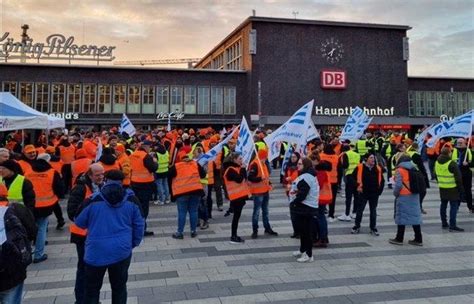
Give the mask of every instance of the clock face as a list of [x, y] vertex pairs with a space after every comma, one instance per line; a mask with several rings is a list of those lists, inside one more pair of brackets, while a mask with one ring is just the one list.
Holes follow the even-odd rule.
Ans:
[[326, 58], [327, 61], [332, 64], [339, 62], [342, 59], [344, 51], [342, 43], [341, 43], [336, 39], [331, 37], [322, 42], [321, 47], [321, 53], [323, 58]]

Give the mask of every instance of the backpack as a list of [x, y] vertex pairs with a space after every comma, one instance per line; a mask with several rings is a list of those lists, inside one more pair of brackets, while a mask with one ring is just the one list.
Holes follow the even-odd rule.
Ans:
[[14, 214], [12, 210], [7, 209], [6, 211], [0, 213], [1, 216], [0, 221], [3, 221], [6, 235], [6, 240], [0, 247], [0, 272], [6, 271], [7, 273], [11, 273], [11, 271], [18, 271], [18, 269], [25, 268], [32, 262], [32, 251], [30, 242], [25, 229], [18, 218]]
[[410, 184], [408, 188], [404, 182], [403, 184], [405, 187], [409, 189], [411, 193], [416, 194], [422, 193], [426, 193], [426, 186], [425, 179], [422, 173], [417, 169], [414, 168], [406, 171], [410, 172], [409, 173]]

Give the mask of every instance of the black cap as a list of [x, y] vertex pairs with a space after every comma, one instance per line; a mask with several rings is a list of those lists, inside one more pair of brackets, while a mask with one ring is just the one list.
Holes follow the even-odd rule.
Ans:
[[107, 171], [105, 174], [105, 178], [108, 180], [118, 181], [122, 181], [125, 177], [122, 171], [114, 169], [113, 170]]

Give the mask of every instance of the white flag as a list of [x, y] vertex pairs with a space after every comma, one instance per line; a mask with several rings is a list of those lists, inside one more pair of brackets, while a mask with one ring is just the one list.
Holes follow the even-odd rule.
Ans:
[[311, 120], [309, 125], [308, 128], [307, 133], [307, 137], [306, 141], [308, 142], [316, 138], [320, 138], [320, 135], [315, 126], [312, 120]]
[[120, 133], [125, 132], [130, 136], [133, 136], [136, 132], [136, 130], [132, 123], [129, 119], [125, 113], [124, 113], [122, 117], [122, 118], [119, 130]]
[[98, 162], [101, 156], [103, 151], [103, 147], [101, 138], [99, 136], [98, 141], [99, 141], [96, 149], [96, 153], [95, 162]]
[[222, 149], [224, 145], [225, 144], [231, 139], [232, 139], [233, 135], [238, 129], [239, 128], [234, 128], [234, 129], [226, 138], [211, 149], [206, 153], [201, 155], [197, 160], [198, 163], [203, 167], [207, 166], [208, 161], [213, 161]]
[[427, 135], [431, 128], [432, 128], [433, 124], [423, 130], [418, 136], [417, 135], [416, 141], [418, 145], [418, 152], [421, 153], [424, 143], [424, 141]]
[[342, 133], [340, 137], [341, 140], [346, 139], [352, 140], [356, 139], [358, 132], [358, 128], [359, 124], [368, 118], [368, 117], [362, 109], [358, 107], [356, 107], [348, 118], [344, 127]]
[[270, 147], [269, 157], [269, 161], [271, 161], [279, 155], [279, 150], [277, 155], [276, 150], [276, 142], [280, 142], [284, 141], [290, 143], [288, 144], [306, 145], [307, 141], [308, 128], [310, 128], [312, 110], [313, 108], [314, 100], [307, 103], [292, 115], [288, 121], [287, 121], [271, 134], [264, 139], [268, 147]]
[[171, 118], [169, 115], [168, 118], [167, 131], [170, 132], [171, 130]]
[[432, 137], [428, 141], [426, 145], [430, 148], [434, 146], [437, 140], [443, 137], [462, 137], [466, 138], [471, 136], [473, 128], [473, 124], [474, 120], [473, 118], [474, 114], [474, 110], [471, 111], [462, 115], [458, 116], [451, 120], [441, 122], [432, 127], [428, 132]]
[[252, 154], [254, 153], [255, 149], [255, 144], [253, 138], [252, 133], [249, 128], [244, 116], [240, 125], [239, 131], [239, 135], [237, 141], [236, 148], [236, 152], [240, 153], [243, 159], [244, 164], [248, 167], [252, 158]]
[[361, 137], [366, 129], [367, 129], [371, 122], [373, 118], [374, 117], [368, 118], [370, 117], [366, 117], [363, 121], [359, 122], [357, 126], [357, 130], [356, 137], [353, 139], [357, 140]]

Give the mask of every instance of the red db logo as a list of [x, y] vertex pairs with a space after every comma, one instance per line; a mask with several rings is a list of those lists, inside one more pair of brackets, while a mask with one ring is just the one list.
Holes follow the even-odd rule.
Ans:
[[343, 71], [322, 70], [321, 73], [321, 87], [324, 89], [345, 89], [346, 87], [346, 73], [347, 72]]

